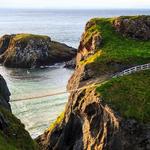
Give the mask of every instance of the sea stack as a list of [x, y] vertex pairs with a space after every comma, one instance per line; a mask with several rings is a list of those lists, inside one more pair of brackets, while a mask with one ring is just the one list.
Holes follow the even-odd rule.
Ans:
[[73, 48], [61, 43], [54, 41], [52, 41], [50, 37], [42, 35], [24, 34], [14, 34], [12, 35], [5, 35], [0, 38], [0, 61], [3, 65], [7, 67], [24, 68], [32, 68], [41, 66], [46, 65], [51, 65], [55, 63], [65, 62], [71, 60], [76, 54], [76, 49]]

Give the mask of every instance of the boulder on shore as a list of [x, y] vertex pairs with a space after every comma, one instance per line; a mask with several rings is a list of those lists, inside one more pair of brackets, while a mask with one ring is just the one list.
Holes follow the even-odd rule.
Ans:
[[5, 35], [0, 38], [0, 62], [5, 66], [10, 67], [31, 68], [38, 67], [42, 65], [51, 65], [55, 63], [58, 63], [68, 61], [75, 57], [76, 53], [76, 49], [73, 48], [61, 43], [55, 41], [51, 41], [51, 38], [47, 36], [40, 35], [26, 34], [15, 34], [11, 35]]
[[76, 65], [76, 59], [75, 56], [72, 60], [65, 62], [65, 66], [63, 67], [70, 69], [75, 69]]

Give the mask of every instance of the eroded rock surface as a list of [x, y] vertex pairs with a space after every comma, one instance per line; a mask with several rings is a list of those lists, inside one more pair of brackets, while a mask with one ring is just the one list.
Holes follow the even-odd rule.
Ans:
[[71, 69], [75, 69], [76, 65], [76, 58], [73, 58], [72, 60], [65, 62], [65, 66], [63, 67]]
[[5, 66], [10, 67], [16, 67], [27, 68], [38, 67], [42, 65], [51, 65], [55, 63], [63, 62], [71, 60], [76, 54], [76, 50], [73, 48], [61, 43], [53, 41], [47, 36], [36, 35], [28, 34], [17, 34], [15, 35], [5, 35], [0, 38], [0, 62], [4, 64]]
[[[149, 150], [150, 146], [150, 128], [149, 124], [141, 123], [133, 119], [126, 119], [122, 117], [119, 113], [114, 111], [110, 106], [103, 102], [103, 97], [97, 93], [95, 87], [92, 87], [76, 91], [72, 91], [73, 90], [85, 86], [98, 80], [99, 84], [100, 83], [107, 79], [108, 74], [104, 74], [102, 69], [98, 75], [95, 67], [95, 71], [90, 63], [85, 63], [84, 61], [95, 55], [105, 41], [100, 33], [94, 32], [90, 37], [87, 32], [90, 27], [95, 26], [95, 22], [88, 22], [86, 26], [85, 31], [82, 36], [76, 59], [76, 67], [75, 71], [70, 79], [68, 83], [68, 91], [71, 91], [71, 93], [67, 104], [65, 110], [64, 116], [62, 120], [59, 120], [55, 126], [49, 130], [45, 131], [46, 132], [35, 140], [39, 143], [41, 150]], [[114, 62], [106, 65], [115, 65], [118, 71], [125, 67], [121, 65]], [[137, 34], [130, 37], [134, 38], [137, 37], [144, 40], [149, 38], [148, 35], [138, 37]], [[126, 25], [124, 31], [128, 30]], [[148, 33], [150, 29], [146, 27]], [[123, 34], [126, 32], [122, 32], [118, 31]], [[117, 22], [119, 18], [115, 21]], [[146, 32], [143, 30], [144, 34]], [[111, 74], [112, 73], [110, 69]]]
[[137, 39], [148, 40], [150, 39], [150, 17], [148, 16], [139, 16], [135, 17], [121, 17], [117, 18], [114, 22], [114, 26], [118, 32], [119, 32], [125, 36], [126, 36]]

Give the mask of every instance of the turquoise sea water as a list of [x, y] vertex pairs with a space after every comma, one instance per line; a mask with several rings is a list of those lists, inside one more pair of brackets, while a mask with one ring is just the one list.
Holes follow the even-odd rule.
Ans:
[[[107, 17], [125, 15], [129, 15], [150, 14], [150, 10], [22, 10], [2, 9], [0, 12], [0, 35], [6, 34], [21, 33], [26, 33], [43, 34], [48, 35], [54, 40], [65, 43], [69, 45], [77, 48], [80, 40], [81, 35], [84, 29], [86, 23], [90, 18], [97, 17]], [[10, 69], [0, 66], [0, 72], [6, 80], [12, 94], [11, 99], [20, 98], [30, 96], [35, 96], [39, 94], [44, 94], [49, 92], [53, 93], [54, 92], [64, 91], [66, 87], [67, 82], [71, 75], [73, 71], [66, 69], [61, 65], [56, 65], [54, 66], [49, 66], [48, 68], [42, 69], [26, 70], [28, 69]], [[68, 94], [63, 94], [63, 95], [48, 97], [37, 99], [24, 101], [12, 102], [11, 104], [13, 112], [23, 122], [33, 138], [37, 136], [42, 133], [48, 127], [51, 122], [55, 120], [59, 113], [63, 111], [68, 98]]]
[[[8, 69], [1, 66], [0, 67], [0, 73], [3, 75], [7, 82], [12, 95], [11, 96], [11, 100], [13, 100], [26, 97], [31, 97], [40, 95], [44, 95], [48, 93], [55, 93], [63, 91], [65, 91], [66, 87], [67, 81], [72, 73], [73, 71], [68, 69], [64, 69], [62, 65], [55, 65], [45, 69], [31, 69], [33, 70], [27, 69]], [[54, 121], [59, 114], [63, 111], [68, 98], [68, 94], [62, 94], [60, 95], [30, 100], [20, 101], [13, 101], [10, 103], [12, 108], [13, 113], [25, 124], [27, 130], [31, 133], [32, 137], [35, 137], [42, 133], [50, 124], [50, 123]]]

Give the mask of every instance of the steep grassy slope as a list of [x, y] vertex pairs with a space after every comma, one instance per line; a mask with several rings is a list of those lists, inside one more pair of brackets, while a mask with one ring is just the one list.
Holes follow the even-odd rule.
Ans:
[[[92, 62], [92, 67], [91, 68], [97, 72], [97, 74], [101, 73], [110, 72], [117, 72], [120, 64], [122, 69], [127, 68], [135, 65], [149, 63], [150, 61], [150, 40], [145, 41], [122, 36], [120, 33], [116, 32], [113, 26], [115, 19], [92, 19], [93, 25], [87, 31], [87, 38], [88, 38], [97, 32], [102, 36], [103, 43], [102, 43], [101, 47], [97, 48], [97, 53], [88, 58], [86, 61], [87, 64]], [[106, 102], [112, 105], [114, 109], [120, 112], [124, 116], [130, 118], [134, 118], [144, 122], [149, 122], [150, 114], [150, 91], [149, 87], [150, 83], [150, 71], [143, 71], [145, 72], [138, 73], [124, 77], [119, 78], [110, 80], [108, 83], [97, 89], [98, 92], [102, 93], [102, 97], [104, 98]], [[138, 17], [121, 17], [127, 19], [138, 19]]]
[[24, 126], [20, 121], [19, 119], [18, 119], [8, 111], [5, 109], [1, 107], [0, 108], [0, 116], [4, 122], [2, 126], [0, 128], [0, 150], [37, 150], [38, 148], [36, 144], [31, 138], [28, 132], [26, 130], [25, 132]]
[[18, 119], [12, 114], [11, 109], [9, 102], [10, 92], [7, 86], [7, 84], [2, 76], [0, 74], [0, 150], [38, 150], [37, 144], [34, 142], [29, 134], [25, 129], [24, 125], [21, 123], [19, 119]]
[[[97, 74], [102, 73], [111, 72], [113, 73], [119, 71], [120, 68], [118, 66], [120, 65], [122, 70], [131, 66], [148, 63], [150, 62], [150, 40], [145, 41], [123, 36], [114, 29], [113, 25], [116, 18], [107, 19], [103, 18], [99, 19], [92, 19], [91, 21], [93, 25], [88, 29], [85, 36], [87, 40], [96, 33], [99, 33], [102, 37], [103, 42], [100, 47], [97, 48], [97, 52], [86, 60], [85, 59], [85, 64], [90, 64], [92, 70], [96, 71]], [[101, 95], [107, 104], [110, 104], [115, 110], [120, 112], [122, 116], [129, 118], [134, 118], [141, 121], [145, 122], [149, 122], [150, 114], [150, 91], [149, 87], [150, 83], [150, 71], [145, 71], [127, 76], [111, 80], [102, 86], [97, 88], [97, 90]], [[136, 17], [121, 17], [127, 19], [138, 19], [137, 15]]]
[[120, 113], [120, 115], [126, 118], [133, 118], [139, 121], [147, 123], [148, 122], [150, 122], [150, 75], [150, 70], [146, 70], [148, 71], [143, 71], [129, 75], [122, 77], [112, 79], [103, 85], [97, 88], [97, 92], [100, 93], [101, 96], [104, 102], [110, 106], [116, 111]]

